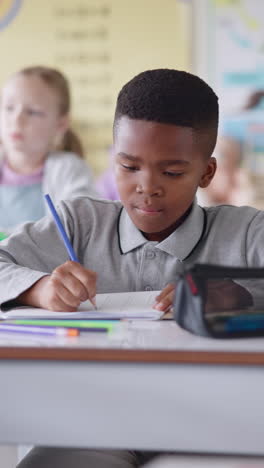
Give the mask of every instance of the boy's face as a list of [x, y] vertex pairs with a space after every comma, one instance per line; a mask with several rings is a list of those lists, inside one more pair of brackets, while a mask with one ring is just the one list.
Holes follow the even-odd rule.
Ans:
[[132, 119], [123, 116], [119, 121], [115, 131], [114, 142], [115, 167], [116, 179], [121, 201], [133, 222], [144, 234], [146, 238], [150, 240], [161, 241], [173, 232], [179, 223], [180, 219], [192, 204], [197, 188], [208, 186], [215, 172], [216, 162], [214, 158], [207, 159], [202, 153], [201, 149], [196, 140], [198, 138], [191, 128]]

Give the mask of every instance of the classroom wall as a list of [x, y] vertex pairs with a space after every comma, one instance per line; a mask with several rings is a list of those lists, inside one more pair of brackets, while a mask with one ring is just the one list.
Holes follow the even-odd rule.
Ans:
[[263, 33], [264, 27], [264, 2], [260, 0], [195, 0], [193, 4], [194, 32], [193, 45], [194, 69], [199, 75], [204, 77], [214, 88], [220, 97], [220, 106], [223, 114], [232, 112], [241, 108], [251, 91], [264, 88], [264, 37]]
[[[26, 65], [45, 64], [58, 67], [66, 73], [72, 85], [73, 105], [73, 119], [75, 128], [80, 131], [85, 144], [87, 157], [96, 173], [100, 173], [108, 164], [108, 152], [112, 139], [112, 124], [114, 108], [117, 94], [121, 86], [129, 79], [139, 72], [149, 68], [166, 67], [173, 67], [187, 70], [191, 68], [191, 2], [176, 0], [80, 0], [74, 2], [70, 0], [55, 0], [44, 2], [40, 0], [16, 0], [0, 2], [0, 25], [2, 66], [0, 70], [0, 86], [4, 83], [9, 74]], [[17, 7], [7, 22], [7, 16], [13, 7]]]
[[220, 114], [240, 107], [250, 90], [255, 87], [264, 86], [263, 70], [264, 64], [263, 45], [264, 3], [259, 0], [168, 0], [78, 0], [55, 0], [44, 2], [40, 0], [1, 0], [0, 5], [1, 62], [0, 77], [0, 87], [9, 74], [26, 65], [41, 63], [57, 67], [66, 73], [72, 85], [74, 126], [80, 132], [84, 142], [87, 158], [98, 175], [108, 164], [108, 154], [112, 139], [112, 120], [117, 93], [122, 85], [138, 72], [148, 68], [163, 67], [174, 67], [193, 71], [205, 79], [214, 87], [220, 98]]

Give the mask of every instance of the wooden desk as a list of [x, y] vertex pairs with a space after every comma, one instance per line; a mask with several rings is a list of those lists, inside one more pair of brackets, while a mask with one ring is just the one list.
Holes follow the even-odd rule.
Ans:
[[181, 330], [172, 322], [120, 324], [121, 329], [110, 337], [102, 334], [86, 334], [77, 339], [68, 339], [42, 338], [34, 341], [12, 338], [16, 347], [10, 345], [10, 338], [0, 335], [0, 369], [2, 396], [0, 400], [0, 443], [17, 443], [55, 446], [123, 448], [188, 451], [188, 452], [229, 453], [263, 455], [264, 413], [263, 397], [264, 383], [264, 339], [227, 341], [206, 339], [192, 336]]

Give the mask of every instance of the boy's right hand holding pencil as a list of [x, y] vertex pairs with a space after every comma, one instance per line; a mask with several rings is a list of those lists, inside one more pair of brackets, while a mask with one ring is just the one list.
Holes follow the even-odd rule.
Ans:
[[55, 311], [61, 311], [72, 312], [76, 311], [80, 303], [89, 300], [96, 309], [95, 297], [96, 293], [96, 284], [97, 274], [93, 271], [86, 269], [80, 264], [55, 208], [49, 195], [46, 193], [45, 198], [50, 210], [59, 233], [71, 260], [57, 267], [51, 274], [42, 278], [26, 291], [18, 297], [18, 301], [22, 304], [43, 308]]
[[95, 307], [96, 286], [97, 274], [93, 271], [87, 269], [77, 262], [72, 261], [68, 261], [61, 265], [54, 270], [51, 275], [43, 277], [27, 290], [18, 297], [18, 301], [24, 305], [29, 305], [35, 307], [39, 307], [55, 311], [61, 311], [72, 312], [76, 311], [81, 302], [88, 300], [88, 298]]

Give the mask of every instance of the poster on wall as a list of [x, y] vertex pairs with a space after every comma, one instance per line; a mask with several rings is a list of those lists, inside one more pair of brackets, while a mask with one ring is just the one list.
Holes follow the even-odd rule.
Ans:
[[256, 90], [264, 89], [264, 2], [259, 0], [207, 0], [208, 50], [208, 73], [221, 99], [222, 111], [227, 112], [240, 109], [250, 93]]
[[151, 68], [177, 68], [190, 70], [191, 66], [191, 7], [190, 2], [183, 2], [179, 0], [132, 0], [70, 0], [54, 0], [50, 1], [36, 0], [0, 0], [1, 65], [0, 78], [1, 87], [9, 75], [23, 67], [31, 65], [46, 65], [58, 68], [69, 80], [72, 92], [72, 118], [74, 127], [79, 133], [83, 141], [87, 158], [94, 170], [95, 174], [99, 174], [108, 165], [110, 148], [112, 141], [112, 125], [117, 94], [123, 84], [139, 72]]

